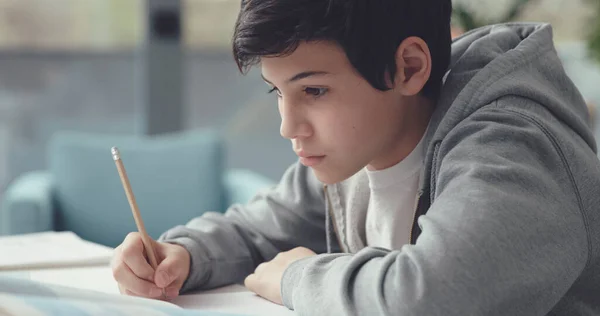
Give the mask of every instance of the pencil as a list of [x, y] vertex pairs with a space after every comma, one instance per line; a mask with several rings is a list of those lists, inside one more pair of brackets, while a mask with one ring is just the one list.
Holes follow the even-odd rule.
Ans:
[[114, 160], [122, 183], [135, 221], [139, 233], [140, 233], [146, 253], [148, 257], [150, 265], [156, 270], [158, 264], [155, 252], [152, 245], [152, 241], [150, 237], [147, 233], [141, 216], [139, 211], [138, 206], [131, 188], [131, 186], [117, 147], [112, 147], [111, 152]]

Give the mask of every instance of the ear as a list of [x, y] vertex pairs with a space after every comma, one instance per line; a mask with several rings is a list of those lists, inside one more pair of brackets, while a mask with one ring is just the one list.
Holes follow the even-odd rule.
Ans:
[[420, 37], [409, 37], [400, 44], [395, 54], [397, 69], [394, 84], [397, 89], [405, 96], [411, 96], [419, 94], [430, 77], [432, 64], [431, 59], [431, 54], [428, 46]]

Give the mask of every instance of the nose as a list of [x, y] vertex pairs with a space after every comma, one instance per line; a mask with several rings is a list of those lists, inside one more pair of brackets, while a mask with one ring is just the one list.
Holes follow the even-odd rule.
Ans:
[[300, 107], [294, 105], [282, 98], [279, 102], [279, 110], [281, 118], [280, 134], [283, 137], [290, 140], [300, 138], [305, 138], [312, 135], [312, 128], [306, 117], [305, 113]]

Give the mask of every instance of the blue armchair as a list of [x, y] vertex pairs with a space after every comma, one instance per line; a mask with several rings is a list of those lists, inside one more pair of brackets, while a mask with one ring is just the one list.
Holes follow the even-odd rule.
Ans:
[[119, 244], [128, 232], [137, 230], [110, 151], [111, 146], [118, 147], [147, 230], [151, 237], [156, 238], [164, 231], [174, 226], [183, 224], [207, 211], [223, 212], [230, 204], [247, 202], [260, 189], [275, 184], [272, 180], [247, 170], [224, 170], [224, 153], [222, 141], [217, 132], [206, 130], [152, 137], [96, 135], [68, 132], [55, 135], [49, 145], [48, 170], [31, 172], [18, 177], [6, 190], [0, 209], [0, 234], [14, 234], [53, 230], [69, 230], [88, 240], [113, 247]]

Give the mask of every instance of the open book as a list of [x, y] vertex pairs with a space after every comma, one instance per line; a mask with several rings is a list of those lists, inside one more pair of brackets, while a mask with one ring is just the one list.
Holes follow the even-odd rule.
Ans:
[[7, 236], [0, 237], [0, 254], [11, 254], [0, 256], [0, 270], [30, 269], [37, 268], [46, 268], [66, 266], [83, 266], [103, 264], [108, 264], [113, 253], [113, 249], [105, 246], [87, 241], [82, 239], [72, 232], [44, 232], [21, 235]]

